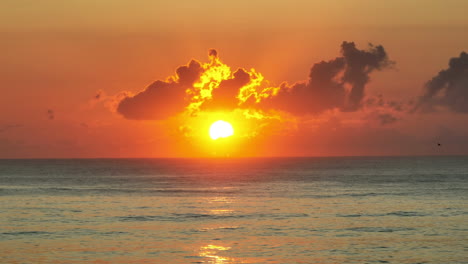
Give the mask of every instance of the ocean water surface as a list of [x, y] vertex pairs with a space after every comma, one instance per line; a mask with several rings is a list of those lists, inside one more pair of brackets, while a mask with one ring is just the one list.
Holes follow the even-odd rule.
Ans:
[[315, 158], [192, 159], [80, 159], [46, 160], [0, 160], [0, 263], [468, 263], [468, 156], [450, 157], [363, 157]]

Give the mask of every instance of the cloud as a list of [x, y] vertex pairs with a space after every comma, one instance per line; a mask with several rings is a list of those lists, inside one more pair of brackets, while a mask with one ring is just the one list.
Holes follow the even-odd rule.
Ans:
[[446, 108], [453, 112], [468, 113], [468, 55], [466, 52], [462, 52], [459, 57], [451, 58], [449, 62], [449, 67], [446, 69], [441, 71], [424, 85], [424, 92], [419, 101], [415, 109], [424, 112], [435, 110], [438, 107]]
[[388, 125], [396, 122], [397, 120], [398, 122], [398, 118], [393, 115], [394, 114], [388, 113], [376, 113], [376, 118], [380, 123], [382, 125]]
[[[259, 73], [252, 69], [248, 70], [241, 68], [233, 71], [219, 59], [217, 51], [213, 49], [209, 50], [209, 62], [203, 64], [193, 59], [188, 65], [177, 68], [175, 75], [170, 77], [165, 81], [157, 80], [141, 92], [134, 95], [128, 95], [118, 102], [117, 111], [127, 119], [144, 120], [160, 120], [184, 112], [195, 115], [200, 111], [232, 111], [236, 109], [252, 109], [266, 112], [278, 110], [296, 115], [316, 114], [328, 110], [337, 109], [347, 112], [358, 111], [362, 106], [362, 102], [365, 95], [365, 88], [370, 79], [370, 75], [373, 71], [385, 69], [393, 64], [389, 59], [386, 52], [382, 46], [374, 46], [370, 44], [367, 50], [358, 50], [353, 42], [343, 42], [341, 46], [341, 56], [329, 61], [324, 61], [314, 64], [310, 71], [309, 80], [291, 85], [284, 83], [279, 86], [272, 85]], [[102, 96], [102, 91], [94, 97], [99, 100]]]
[[179, 67], [176, 71], [176, 76], [168, 79], [168, 81], [156, 81], [150, 85], [144, 90], [133, 96], [125, 96], [119, 103], [116, 110], [126, 118], [140, 120], [163, 119], [172, 115], [182, 112], [187, 105], [186, 96], [186, 90], [192, 86], [194, 82], [198, 79], [203, 69], [198, 61], [192, 60], [188, 65]]
[[365, 95], [365, 87], [370, 79], [369, 74], [376, 70], [381, 70], [390, 66], [394, 63], [389, 59], [385, 50], [382, 46], [374, 46], [370, 44], [368, 50], [358, 50], [353, 42], [342, 42], [341, 49], [342, 56], [329, 61], [324, 61], [314, 64], [310, 71], [309, 80], [304, 83], [298, 83], [291, 86], [283, 84], [280, 89], [277, 95], [270, 97], [262, 102], [265, 107], [279, 109], [300, 115], [318, 113], [327, 110], [337, 108], [343, 111], [356, 111], [362, 107], [362, 101]]
[[381, 94], [375, 96], [366, 96], [362, 102], [362, 107], [361, 112], [367, 115], [365, 118], [373, 123], [376, 123], [382, 126], [384, 126], [396, 123], [396, 122], [407, 118], [411, 111], [414, 107], [413, 99], [409, 98], [405, 100], [403, 99], [398, 100], [392, 99], [385, 99], [383, 95]]
[[212, 91], [212, 99], [207, 101], [202, 104], [202, 109], [217, 110], [230, 110], [234, 109], [238, 107], [239, 101], [237, 97], [241, 88], [248, 84], [250, 80], [250, 75], [243, 69], [239, 69], [233, 74], [233, 78], [227, 80], [223, 80], [220, 84], [218, 88]]

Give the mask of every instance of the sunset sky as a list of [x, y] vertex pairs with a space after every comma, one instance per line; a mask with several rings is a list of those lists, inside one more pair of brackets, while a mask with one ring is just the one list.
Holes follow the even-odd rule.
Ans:
[[[0, 158], [183, 157], [422, 155], [468, 154], [468, 54], [468, 2], [463, 0], [326, 1], [306, 0], [279, 1], [255, 0], [220, 1], [86, 0], [5, 0], [0, 2]], [[224, 120], [233, 125], [234, 136], [217, 140], [210, 139], [209, 126], [217, 120]]]

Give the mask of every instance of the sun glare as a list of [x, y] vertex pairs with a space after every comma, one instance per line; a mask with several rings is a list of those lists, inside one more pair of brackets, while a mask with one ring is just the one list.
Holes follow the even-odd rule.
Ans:
[[216, 140], [219, 138], [225, 138], [233, 135], [235, 133], [231, 124], [227, 122], [222, 120], [219, 120], [215, 122], [210, 126], [209, 133], [210, 137], [214, 140]]

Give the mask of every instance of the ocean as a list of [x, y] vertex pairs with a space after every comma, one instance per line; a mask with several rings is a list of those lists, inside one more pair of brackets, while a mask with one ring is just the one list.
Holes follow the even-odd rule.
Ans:
[[468, 156], [447, 156], [443, 157], [341, 157], [213, 159], [100, 159], [0, 160], [0, 263], [468, 263]]

